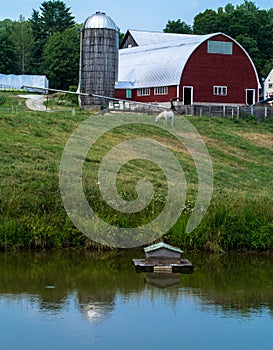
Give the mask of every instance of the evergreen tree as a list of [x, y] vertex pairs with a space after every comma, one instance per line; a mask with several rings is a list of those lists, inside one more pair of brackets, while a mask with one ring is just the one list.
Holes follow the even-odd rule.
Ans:
[[14, 52], [15, 54], [15, 48], [11, 40], [10, 41], [10, 37], [12, 33], [12, 21], [8, 20], [5, 20], [0, 22], [0, 53], [1, 51], [0, 60], [0, 73], [5, 74], [18, 74], [17, 66], [15, 57]]
[[21, 74], [25, 74], [32, 73], [32, 61], [34, 46], [34, 40], [31, 28], [29, 22], [24, 20], [24, 19], [21, 15], [19, 22], [13, 22], [13, 26], [12, 31], [10, 38], [12, 44], [14, 48], [14, 54], [16, 58], [17, 64], [17, 71]]
[[40, 8], [40, 12], [36, 10], [33, 11], [30, 21], [34, 37], [35, 43], [35, 50], [34, 54], [35, 64], [35, 69], [36, 73], [43, 74], [45, 69], [42, 58], [44, 49], [48, 39], [53, 35], [58, 32], [64, 32], [67, 28], [71, 28], [74, 24], [74, 18], [71, 13], [69, 7], [68, 9], [63, 1], [55, 0], [50, 1], [45, 1], [41, 4]]
[[52, 88], [61, 89], [69, 89], [70, 86], [78, 86], [80, 49], [80, 34], [79, 30], [76, 26], [66, 30], [63, 32], [57, 32], [49, 38], [45, 46], [43, 56], [45, 67], [45, 72]]

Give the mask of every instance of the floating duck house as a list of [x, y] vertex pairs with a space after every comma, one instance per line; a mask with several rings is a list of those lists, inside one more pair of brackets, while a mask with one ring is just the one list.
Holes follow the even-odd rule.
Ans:
[[180, 263], [183, 251], [180, 249], [167, 244], [166, 244], [162, 242], [144, 248], [144, 250], [146, 257], [146, 261], [149, 263], [159, 264], [174, 263]]
[[186, 259], [181, 258], [183, 251], [176, 247], [167, 244], [162, 242], [144, 248], [145, 255], [145, 259], [134, 259], [133, 261], [137, 272], [185, 272], [189, 273], [193, 271], [193, 265]]

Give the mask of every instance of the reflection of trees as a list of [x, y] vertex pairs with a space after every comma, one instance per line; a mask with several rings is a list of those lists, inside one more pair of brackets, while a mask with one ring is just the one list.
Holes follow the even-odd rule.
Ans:
[[251, 311], [261, 311], [265, 306], [273, 313], [273, 276], [272, 272], [273, 264], [273, 256], [253, 254], [228, 254], [226, 255], [196, 256], [190, 259], [194, 260], [195, 272], [191, 275], [184, 276], [184, 286], [196, 289], [198, 295], [201, 300], [204, 309], [211, 307], [220, 308], [224, 312], [230, 313], [232, 312], [247, 316]]
[[[99, 320], [101, 315], [105, 315], [113, 310], [114, 306], [114, 302], [117, 291], [122, 290], [124, 294], [143, 289], [143, 283], [142, 276], [135, 274], [131, 261], [131, 257], [126, 254], [119, 254], [111, 252], [102, 254], [86, 252], [65, 252], [61, 252], [31, 253], [27, 252], [21, 253], [16, 253], [0, 254], [0, 293], [15, 295], [20, 295], [25, 294], [37, 296], [39, 307], [43, 312], [47, 312], [55, 313], [61, 310], [65, 305], [71, 294], [75, 292], [79, 308], [89, 320]], [[47, 288], [51, 286], [55, 288]]]
[[[194, 274], [175, 276], [177, 285], [162, 289], [146, 283], [144, 274], [135, 272], [132, 262], [132, 258], [140, 257], [141, 252], [120, 252], [94, 253], [83, 251], [56, 251], [58, 252], [34, 253], [6, 253], [0, 254], [0, 294], [6, 294], [11, 299], [26, 295], [37, 304], [43, 312], [57, 313], [64, 308], [68, 300], [73, 296], [84, 317], [93, 322], [99, 322], [110, 315], [115, 308], [117, 295], [121, 296], [124, 300], [144, 296], [153, 302], [159, 298], [165, 299], [174, 306], [184, 295], [196, 298], [204, 310], [212, 307], [227, 313], [233, 312], [246, 315], [253, 311], [258, 311], [265, 307], [269, 309], [270, 315], [273, 315], [273, 276], [272, 272], [273, 262], [273, 257], [258, 255], [235, 255], [209, 256], [193, 255], [188, 257], [195, 266]], [[161, 286], [166, 284], [170, 285], [168, 276], [166, 281], [159, 281]], [[155, 276], [147, 276], [153, 279], [153, 285]], [[182, 280], [179, 284], [177, 277]], [[55, 288], [45, 288], [51, 286]]]

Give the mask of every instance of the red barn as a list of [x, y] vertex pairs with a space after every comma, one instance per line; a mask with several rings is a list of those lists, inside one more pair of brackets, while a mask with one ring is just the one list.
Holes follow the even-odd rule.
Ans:
[[168, 102], [173, 98], [177, 98], [185, 104], [214, 104], [239, 105], [252, 104], [258, 101], [260, 85], [256, 69], [249, 55], [241, 45], [230, 37], [222, 33], [203, 35], [173, 34], [156, 32], [138, 31], [127, 31], [119, 53], [119, 78], [115, 88], [115, 97], [123, 99], [144, 102]]

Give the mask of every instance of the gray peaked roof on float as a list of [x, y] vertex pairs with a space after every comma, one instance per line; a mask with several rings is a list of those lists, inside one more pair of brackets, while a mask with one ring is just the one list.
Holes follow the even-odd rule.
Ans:
[[[119, 76], [116, 85], [116, 89], [129, 89], [146, 88], [158, 86], [178, 86], [185, 66], [188, 60], [197, 47], [207, 40], [215, 36], [220, 34], [225, 36], [234, 42], [236, 41], [223, 33], [215, 33], [204, 35], [176, 34], [142, 31], [137, 31], [131, 30], [130, 33], [133, 37], [135, 41], [139, 46], [135, 47], [119, 49]], [[246, 51], [241, 47], [248, 57], [256, 73], [257, 81], [259, 81], [255, 66]]]
[[145, 248], [144, 249], [145, 253], [150, 253], [148, 252], [154, 251], [160, 249], [164, 249], [162, 248], [169, 250], [182, 254], [183, 252], [180, 248], [172, 246], [163, 242], [160, 242], [149, 246]]

